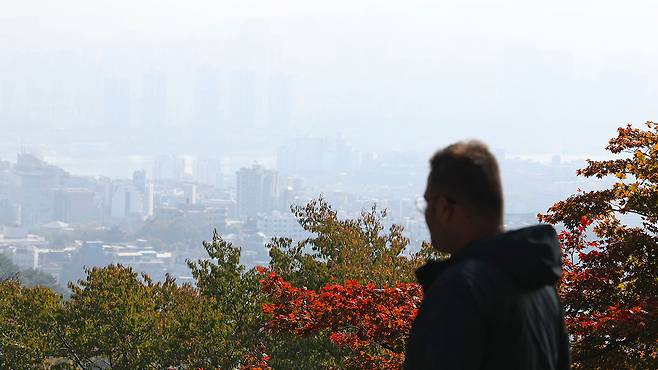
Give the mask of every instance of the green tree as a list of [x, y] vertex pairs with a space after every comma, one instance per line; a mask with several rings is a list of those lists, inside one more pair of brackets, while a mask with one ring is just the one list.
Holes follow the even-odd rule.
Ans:
[[303, 206], [292, 206], [291, 209], [303, 229], [311, 233], [311, 237], [295, 243], [289, 238], [274, 238], [269, 245], [271, 259], [270, 268], [291, 283], [311, 289], [317, 289], [331, 282], [341, 283], [347, 280], [353, 280], [363, 283], [373, 283], [379, 286], [391, 286], [401, 282], [415, 282], [414, 270], [428, 257], [443, 258], [431, 249], [431, 245], [425, 243], [420, 253], [405, 255], [410, 240], [403, 235], [403, 227], [395, 224], [384, 230], [383, 221], [387, 214], [387, 210], [378, 210], [375, 205], [368, 211], [364, 211], [356, 219], [339, 219], [336, 211], [321, 197]]
[[163, 282], [153, 283], [149, 282], [153, 295], [155, 311], [159, 313], [158, 335], [158, 347], [156, 351], [156, 357], [161, 369], [170, 366], [176, 366], [184, 368], [216, 368], [222, 363], [227, 334], [225, 329], [223, 317], [217, 309], [215, 300], [200, 294], [199, 290], [188, 284], [178, 285], [173, 278], [167, 277]]
[[[8, 279], [0, 284], [0, 368], [49, 368], [55, 364], [58, 368], [115, 369], [213, 368], [232, 369], [254, 365], [268, 369], [266, 353], [271, 355], [270, 362], [278, 368], [343, 368], [348, 349], [328, 339], [326, 332], [300, 337], [270, 332], [265, 328], [266, 318], [262, 310], [266, 297], [259, 283], [261, 276], [255, 269], [247, 270], [240, 262], [240, 248], [224, 240], [215, 231], [211, 242], [202, 242], [209, 258], [187, 262], [196, 283], [179, 285], [171, 276], [160, 282], [153, 282], [146, 274], [141, 276], [128, 267], [113, 265], [86, 270], [86, 277], [69, 285], [72, 295], [66, 300], [47, 287], [24, 288], [15, 278], [26, 276], [32, 281], [38, 280], [23, 273], [7, 260], [0, 259], [0, 269]], [[422, 252], [407, 258], [404, 254], [408, 241], [402, 234], [402, 228], [393, 225], [386, 233], [381, 223], [385, 213], [374, 208], [353, 220], [341, 220], [322, 198], [304, 207], [292, 208], [300, 224], [315, 236], [296, 244], [284, 239], [275, 239], [269, 244], [273, 251], [271, 268], [284, 272], [302, 287], [348, 279], [385, 284], [413, 280], [413, 270], [431, 251], [426, 244]]]
[[201, 295], [206, 297], [208, 305], [221, 321], [221, 328], [213, 333], [213, 340], [218, 341], [218, 352], [214, 353], [213, 365], [221, 368], [232, 369], [244, 364], [244, 360], [260, 347], [263, 338], [259, 331], [263, 325], [261, 307], [263, 295], [260, 290], [258, 273], [254, 270], [247, 270], [240, 262], [240, 248], [222, 239], [215, 230], [211, 242], [203, 242], [204, 247], [208, 254], [208, 259], [187, 262]]
[[71, 286], [72, 292], [71, 298], [64, 304], [64, 310], [58, 321], [56, 332], [61, 348], [60, 355], [79, 367], [86, 368], [142, 369], [191, 368], [236, 368], [246, 352], [238, 349], [248, 346], [254, 338], [237, 329], [236, 321], [226, 309], [226, 302], [219, 302], [213, 297], [204, 295], [195, 287], [188, 284], [179, 285], [169, 275], [162, 282], [153, 282], [148, 275], [140, 276], [128, 267], [110, 265], [106, 267], [89, 269], [86, 278]]
[[47, 287], [21, 287], [17, 279], [7, 279], [0, 281], [0, 368], [11, 370], [47, 368], [47, 359], [57, 354], [58, 350], [56, 336], [56, 318], [61, 308], [62, 300], [61, 296]]
[[155, 304], [151, 287], [143, 282], [131, 268], [111, 265], [103, 268], [94, 268], [87, 270], [87, 277], [76, 284], [70, 283], [71, 296], [64, 306], [65, 310], [59, 321], [59, 338], [65, 351], [64, 355], [79, 365], [88, 368], [144, 369], [151, 368], [157, 363], [157, 348], [163, 344], [158, 341], [158, 316], [155, 309]]

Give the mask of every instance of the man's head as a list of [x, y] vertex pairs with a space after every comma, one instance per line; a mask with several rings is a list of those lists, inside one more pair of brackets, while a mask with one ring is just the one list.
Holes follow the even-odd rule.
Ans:
[[497, 161], [486, 145], [479, 141], [457, 142], [439, 151], [430, 159], [430, 172], [424, 197], [427, 203], [425, 215], [434, 247], [445, 252], [454, 253], [470, 242], [502, 231], [503, 223], [503, 198], [501, 181]]

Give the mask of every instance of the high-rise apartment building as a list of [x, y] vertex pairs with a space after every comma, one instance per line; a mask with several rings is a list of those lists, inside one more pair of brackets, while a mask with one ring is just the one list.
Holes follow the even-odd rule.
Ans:
[[93, 221], [95, 215], [94, 194], [91, 190], [82, 188], [68, 188], [55, 191], [54, 202], [54, 220], [61, 221], [68, 223], [85, 223]]
[[153, 192], [153, 185], [148, 182], [142, 192], [134, 183], [126, 182], [115, 184], [112, 195], [110, 206], [110, 216], [115, 219], [122, 219], [131, 217], [135, 217], [143, 219], [153, 216], [154, 209]]
[[53, 220], [54, 212], [54, 195], [56, 190], [62, 188], [62, 181], [69, 176], [63, 169], [48, 164], [34, 155], [26, 153], [20, 153], [14, 168], [14, 172], [20, 179], [20, 184], [21, 194], [20, 198], [21, 212], [21, 222], [22, 226], [33, 226], [49, 222]]
[[195, 180], [201, 184], [210, 185], [218, 188], [222, 187], [223, 180], [221, 168], [221, 161], [216, 159], [210, 158], [199, 158], [196, 160], [195, 175]]
[[273, 210], [276, 205], [276, 201], [278, 197], [279, 185], [278, 173], [272, 170], [268, 170], [259, 165], [255, 164], [250, 168], [241, 168], [236, 174], [237, 181], [236, 192], [238, 215], [243, 218], [256, 216], [257, 214]]
[[143, 169], [138, 171], [134, 171], [133, 174], [133, 183], [139, 190], [143, 192], [146, 191], [147, 185], [147, 180], [146, 173]]

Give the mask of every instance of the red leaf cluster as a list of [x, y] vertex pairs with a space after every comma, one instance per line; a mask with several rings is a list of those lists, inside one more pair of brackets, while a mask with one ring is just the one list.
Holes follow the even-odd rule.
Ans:
[[[598, 223], [606, 223], [605, 219], [598, 220], [582, 217], [579, 224], [571, 230], [563, 231], [559, 236], [563, 252], [563, 275], [558, 287], [561, 300], [565, 306], [567, 327], [572, 337], [572, 344], [578, 352], [580, 358], [598, 358], [604, 352], [632, 341], [650, 343], [651, 331], [658, 319], [658, 297], [636, 294], [638, 280], [629, 278], [633, 266], [620, 261], [628, 261], [626, 255], [637, 255], [636, 249], [642, 246], [641, 240], [631, 238], [636, 234], [629, 233], [620, 243], [610, 239], [603, 241], [588, 241], [587, 231]], [[656, 352], [648, 348], [642, 352], [647, 356], [656, 356]]]
[[351, 355], [346, 362], [360, 368], [400, 368], [404, 358], [404, 349], [412, 324], [422, 300], [422, 291], [419, 285], [406, 283], [390, 287], [379, 288], [371, 284], [361, 284], [355, 281], [347, 281], [343, 284], [329, 284], [316, 291], [294, 286], [273, 272], [260, 269], [262, 275], [261, 284], [263, 291], [268, 295], [270, 303], [263, 304], [263, 312], [270, 317], [265, 328], [275, 333], [287, 333], [302, 336], [325, 333], [330, 341], [339, 346], [349, 349]]
[[245, 365], [241, 366], [239, 370], [272, 370], [268, 363], [270, 356], [265, 353], [260, 353], [252, 356], [248, 356], [245, 360]]

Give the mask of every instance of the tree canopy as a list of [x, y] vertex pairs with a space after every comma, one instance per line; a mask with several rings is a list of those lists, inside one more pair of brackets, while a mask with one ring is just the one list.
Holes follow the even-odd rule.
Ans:
[[[386, 211], [373, 207], [352, 219], [342, 219], [322, 197], [303, 206], [294, 206], [290, 209], [310, 236], [302, 241], [275, 237], [268, 245], [271, 258], [269, 265], [247, 270], [240, 262], [241, 249], [214, 232], [210, 241], [203, 243], [208, 258], [188, 262], [194, 284], [180, 284], [169, 276], [159, 282], [119, 264], [88, 269], [82, 279], [69, 285], [71, 296], [65, 298], [51, 286], [52, 281], [34, 271], [22, 271], [0, 254], [0, 368], [5, 369], [223, 369], [354, 368], [391, 369], [400, 368], [410, 328], [423, 296], [420, 287], [414, 283], [414, 270], [429, 258], [445, 258], [425, 243], [419, 252], [411, 254], [401, 226], [383, 227]], [[563, 250], [564, 273], [558, 287], [570, 333], [575, 368], [607, 369], [611, 368], [658, 369], [657, 273], [658, 219], [658, 125], [648, 121], [645, 129], [623, 126], [606, 147], [615, 157], [605, 161], [589, 161], [586, 167], [578, 171], [579, 176], [616, 179], [611, 188], [576, 193], [539, 215], [539, 220], [565, 226], [560, 238]], [[638, 221], [629, 224], [627, 215], [634, 215]]]
[[[560, 235], [564, 254], [564, 275], [560, 285], [560, 293], [566, 312], [568, 328], [572, 336], [572, 349], [575, 366], [585, 368], [658, 368], [658, 360], [658, 248], [658, 125], [647, 121], [645, 130], [628, 126], [619, 128], [617, 136], [611, 139], [606, 149], [615, 155], [615, 159], [600, 161], [589, 160], [586, 167], [578, 171], [579, 176], [602, 178], [613, 175], [617, 180], [611, 188], [585, 192], [581, 191], [551, 207], [546, 214], [538, 215], [541, 221], [564, 224], [566, 230]], [[639, 217], [638, 225], [631, 226], [622, 222], [622, 218], [629, 215]], [[595, 239], [587, 238], [590, 230], [594, 233]]]

